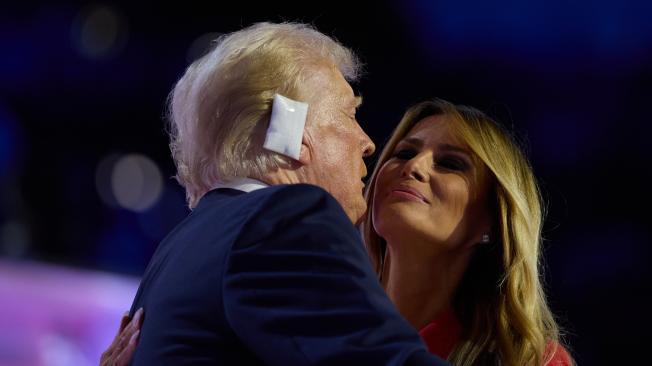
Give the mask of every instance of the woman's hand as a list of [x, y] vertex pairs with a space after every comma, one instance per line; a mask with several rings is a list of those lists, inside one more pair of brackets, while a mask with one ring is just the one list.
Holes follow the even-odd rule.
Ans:
[[102, 353], [100, 361], [100, 366], [127, 366], [131, 360], [135, 351], [137, 345], [141, 327], [142, 327], [143, 309], [141, 308], [134, 314], [134, 318], [130, 319], [127, 312], [122, 318], [118, 332], [110, 346]]

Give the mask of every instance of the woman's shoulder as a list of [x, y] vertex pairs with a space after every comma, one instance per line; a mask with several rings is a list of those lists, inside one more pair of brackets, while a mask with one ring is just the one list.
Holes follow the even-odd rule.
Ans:
[[575, 365], [569, 353], [562, 345], [557, 342], [549, 342], [546, 348], [545, 356], [547, 360], [545, 364], [547, 366], [570, 366]]

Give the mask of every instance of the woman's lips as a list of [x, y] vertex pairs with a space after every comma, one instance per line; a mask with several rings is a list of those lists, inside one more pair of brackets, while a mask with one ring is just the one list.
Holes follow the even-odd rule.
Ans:
[[404, 198], [410, 200], [426, 204], [430, 203], [428, 201], [421, 193], [414, 189], [406, 187], [400, 187], [392, 190], [391, 193], [393, 195]]

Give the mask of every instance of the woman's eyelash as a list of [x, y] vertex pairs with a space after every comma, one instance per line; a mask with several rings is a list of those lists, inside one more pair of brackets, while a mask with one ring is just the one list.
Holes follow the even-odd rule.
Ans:
[[[459, 171], [463, 172], [469, 169], [469, 164], [463, 159], [451, 156], [444, 156], [439, 158], [434, 162], [433, 166], [437, 166], [448, 170]], [[410, 148], [402, 148], [393, 153], [393, 157], [402, 160], [409, 160], [413, 158], [418, 154], [417, 150]]]
[[436, 160], [436, 165], [440, 166], [446, 169], [458, 171], [466, 171], [468, 168], [468, 163], [462, 159], [454, 157], [444, 157]]
[[407, 160], [411, 159], [418, 154], [417, 153], [414, 149], [405, 148], [404, 148], [397, 150], [393, 155], [393, 157], [403, 160]]

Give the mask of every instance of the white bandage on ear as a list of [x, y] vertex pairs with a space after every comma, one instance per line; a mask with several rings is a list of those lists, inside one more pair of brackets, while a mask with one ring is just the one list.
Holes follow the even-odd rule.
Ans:
[[299, 161], [301, 145], [306, 119], [308, 107], [307, 103], [298, 102], [275, 93], [273, 100], [272, 112], [266, 137], [263, 148], [285, 155]]

